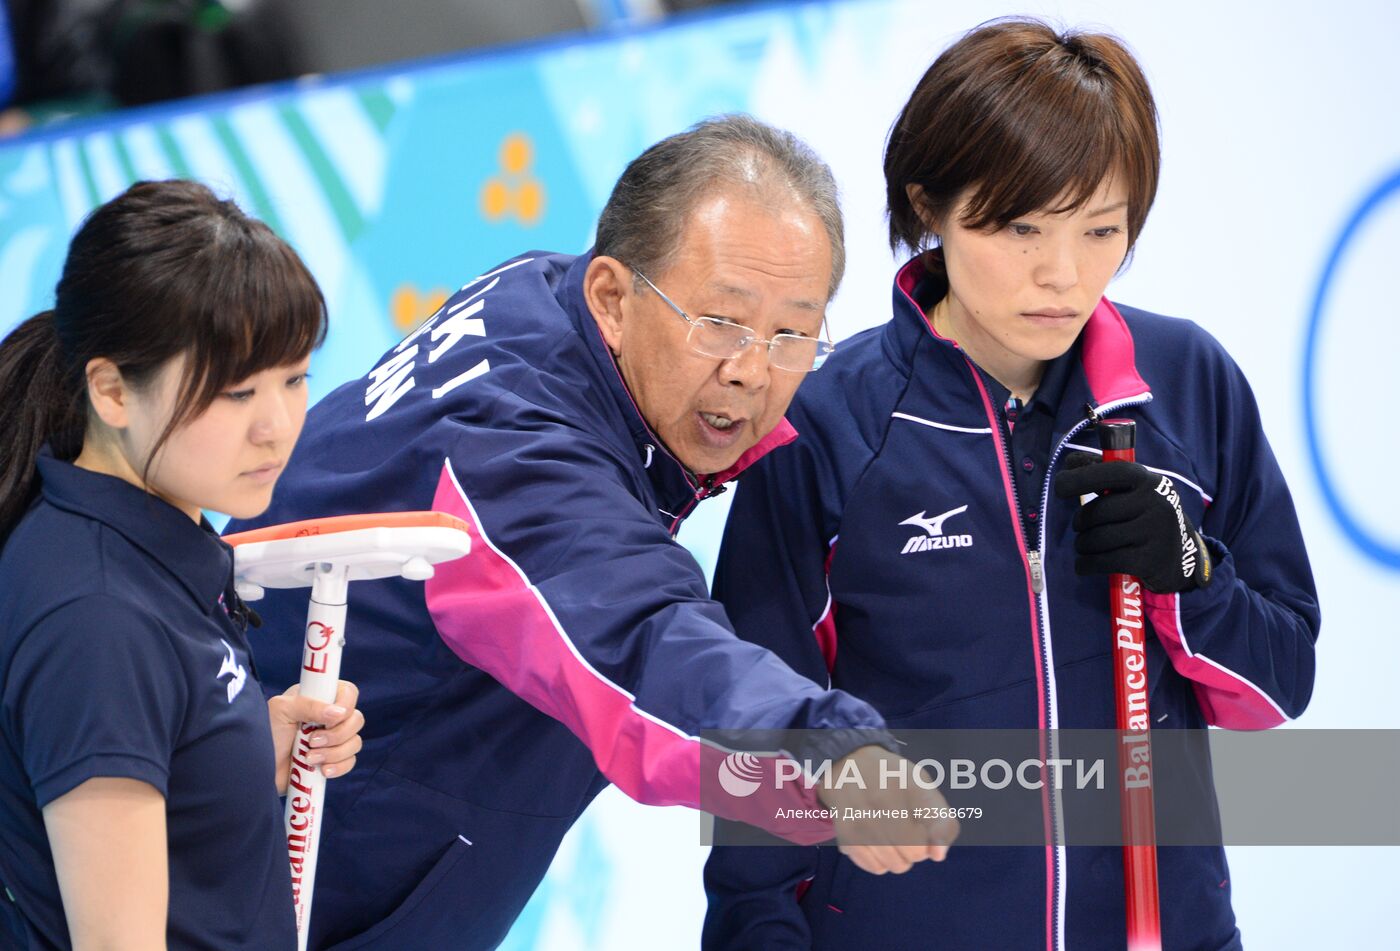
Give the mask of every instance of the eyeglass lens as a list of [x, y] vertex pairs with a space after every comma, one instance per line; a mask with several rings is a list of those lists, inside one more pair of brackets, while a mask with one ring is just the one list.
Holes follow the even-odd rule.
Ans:
[[[706, 356], [729, 359], [753, 343], [754, 336], [744, 328], [708, 318], [700, 318], [693, 321], [689, 337], [690, 345]], [[819, 340], [794, 335], [780, 334], [774, 337], [769, 347], [769, 360], [772, 365], [786, 370], [805, 371], [813, 368], [818, 354]]]

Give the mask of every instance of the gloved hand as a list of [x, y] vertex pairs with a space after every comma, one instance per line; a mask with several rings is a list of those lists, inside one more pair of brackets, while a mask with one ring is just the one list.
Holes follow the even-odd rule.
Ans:
[[1120, 573], [1137, 576], [1151, 592], [1162, 593], [1183, 592], [1208, 584], [1212, 573], [1211, 558], [1201, 537], [1181, 507], [1179, 495], [1173, 481], [1136, 463], [1120, 461], [1105, 462], [1092, 453], [1074, 452], [1066, 458], [1054, 481], [1054, 490], [1060, 498], [1075, 498], [1092, 493], [1099, 496], [1080, 508], [1072, 522], [1076, 533], [1076, 573], [1082, 575]]

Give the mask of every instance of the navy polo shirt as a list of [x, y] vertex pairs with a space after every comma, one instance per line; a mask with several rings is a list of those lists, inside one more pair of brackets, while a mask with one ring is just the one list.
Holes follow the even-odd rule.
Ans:
[[245, 634], [223, 605], [233, 604], [231, 551], [208, 526], [120, 479], [83, 470], [45, 454], [37, 461], [43, 491], [0, 550], [0, 884], [0, 939], [7, 925], [31, 949], [66, 948], [69, 940], [41, 809], [91, 777], [128, 777], [150, 783], [166, 798], [169, 874], [168, 940], [170, 949], [292, 949], [296, 944], [291, 890], [265, 698], [256, 679]]
[[1072, 370], [1078, 359], [1080, 342], [1077, 338], [1070, 349], [1046, 365], [1039, 385], [1028, 401], [1023, 402], [1013, 397], [1008, 389], [978, 365], [993, 404], [1000, 407], [1000, 421], [1010, 456], [1011, 468], [1029, 540], [1036, 536], [1045, 479], [1054, 442], [1054, 430], [1056, 415]]

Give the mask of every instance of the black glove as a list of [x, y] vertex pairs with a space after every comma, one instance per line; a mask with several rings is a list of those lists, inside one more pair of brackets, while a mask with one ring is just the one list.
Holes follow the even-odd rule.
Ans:
[[1082, 575], [1120, 573], [1139, 577], [1149, 590], [1158, 593], [1182, 592], [1208, 584], [1212, 573], [1211, 559], [1201, 537], [1181, 507], [1179, 495], [1172, 480], [1135, 463], [1119, 461], [1105, 462], [1091, 453], [1077, 452], [1067, 456], [1053, 483], [1057, 496], [1072, 499], [1092, 493], [1099, 496], [1080, 508], [1072, 522], [1076, 533], [1076, 573]]

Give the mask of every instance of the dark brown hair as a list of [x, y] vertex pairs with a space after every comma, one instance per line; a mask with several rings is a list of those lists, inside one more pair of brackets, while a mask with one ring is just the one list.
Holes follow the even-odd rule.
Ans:
[[326, 306], [314, 279], [294, 251], [263, 224], [195, 182], [139, 182], [89, 215], [72, 241], [57, 288], [55, 307], [23, 322], [0, 344], [0, 447], [0, 542], [7, 536], [32, 501], [35, 490], [35, 458], [45, 442], [59, 459], [72, 460], [80, 452], [88, 423], [86, 364], [98, 356], [112, 360], [130, 385], [143, 388], [173, 357], [186, 356], [175, 412], [153, 447], [146, 466], [174, 431], [203, 412], [222, 391], [262, 370], [300, 362], [325, 338]]
[[920, 185], [933, 220], [944, 222], [962, 197], [967, 196], [963, 225], [975, 228], [1003, 227], [1017, 217], [1036, 212], [1062, 212], [1080, 209], [1107, 177], [1118, 174], [1127, 188], [1129, 250], [1137, 239], [1155, 197], [1160, 165], [1157, 113], [1150, 89], [1137, 61], [1119, 40], [1103, 34], [1068, 32], [1060, 34], [1042, 21], [1016, 18], [993, 21], [971, 31], [940, 55], [921, 79], [891, 131], [884, 160], [891, 248], [926, 249], [930, 230], [907, 195], [907, 185]]

